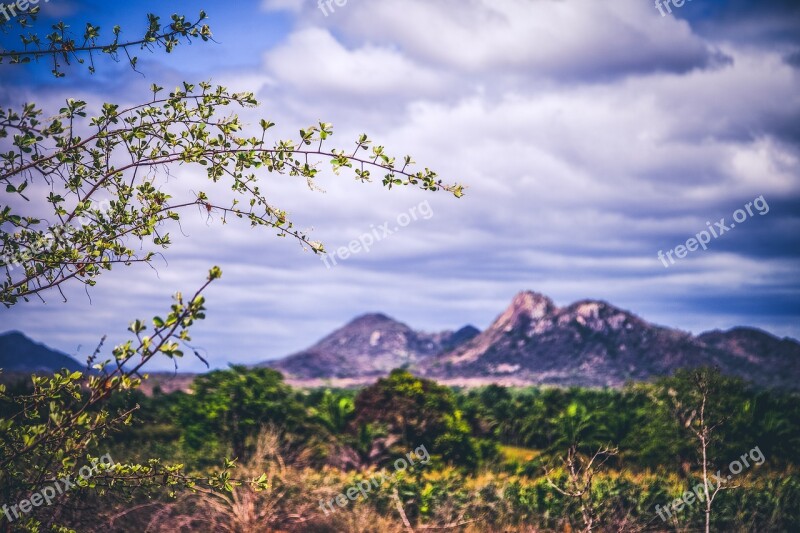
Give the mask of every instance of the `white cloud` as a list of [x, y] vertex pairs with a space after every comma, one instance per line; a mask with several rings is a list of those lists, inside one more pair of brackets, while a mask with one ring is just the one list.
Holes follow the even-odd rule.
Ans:
[[444, 80], [431, 70], [414, 64], [395, 49], [367, 44], [351, 50], [342, 45], [328, 31], [317, 28], [307, 28], [290, 35], [286, 43], [270, 51], [265, 60], [267, 69], [293, 90], [298, 90], [305, 94], [324, 93], [354, 97], [367, 96], [378, 96], [383, 97], [413, 92], [420, 95], [429, 95], [438, 91], [443, 85]]
[[503, 71], [528, 79], [543, 76], [583, 78], [660, 70], [683, 71], [706, 64], [714, 54], [703, 41], [692, 33], [687, 23], [674, 17], [661, 18], [652, 5], [633, 0], [602, 2], [591, 0], [558, 1], [550, 0], [445, 0], [434, 2], [423, 0], [378, 0], [360, 3], [351, 2], [334, 13], [329, 19], [349, 39], [363, 39], [380, 43], [391, 43], [420, 61], [475, 74]]

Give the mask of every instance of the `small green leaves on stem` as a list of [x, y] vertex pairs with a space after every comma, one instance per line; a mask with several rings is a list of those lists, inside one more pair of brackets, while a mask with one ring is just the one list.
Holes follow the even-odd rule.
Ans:
[[[114, 61], [118, 61], [120, 52], [124, 53], [131, 67], [135, 70], [139, 59], [129, 53], [135, 49], [151, 51], [157, 48], [163, 48], [166, 53], [171, 53], [180, 42], [190, 42], [198, 39], [204, 42], [212, 40], [211, 28], [203, 22], [208, 18], [204, 11], [200, 11], [199, 15], [190, 23], [184, 15], [175, 14], [171, 15], [171, 23], [165, 26], [157, 15], [151, 13], [147, 15], [147, 29], [142, 37], [128, 41], [120, 41], [122, 30], [119, 26], [112, 27], [113, 40], [101, 42], [101, 27], [87, 22], [82, 37], [76, 37], [70, 30], [70, 26], [61, 21], [51, 26], [54, 31], [43, 36], [36, 32], [20, 36], [22, 46], [20, 50], [7, 49], [0, 47], [0, 64], [19, 65], [46, 58], [52, 63], [52, 74], [59, 78], [65, 76], [64, 67], [73, 63], [83, 64], [88, 60], [88, 69], [93, 74], [96, 70], [94, 61], [96, 54], [110, 56]], [[30, 27], [36, 20], [40, 7], [38, 6], [15, 18], [15, 22], [23, 28]], [[0, 29], [8, 25], [10, 22], [0, 23]]]
[[[214, 266], [203, 286], [188, 300], [178, 292], [165, 319], [154, 316], [152, 329], [143, 320], [136, 320], [128, 327], [134, 338], [113, 348], [113, 358], [93, 365], [91, 373], [59, 371], [51, 376], [33, 376], [31, 393], [10, 393], [0, 384], [0, 404], [5, 405], [0, 417], [0, 477], [3, 481], [4, 497], [11, 501], [17, 501], [39, 490], [51, 480], [73, 475], [76, 464], [114, 430], [130, 422], [132, 413], [139, 407], [112, 412], [106, 402], [113, 394], [138, 388], [146, 377], [140, 374], [142, 367], [159, 353], [171, 358], [182, 356], [179, 346], [189, 340], [188, 327], [205, 317], [205, 300], [202, 293], [210, 283], [221, 275], [219, 268]], [[230, 491], [239, 483], [230, 476], [235, 464], [227, 460], [223, 473], [198, 478], [183, 473], [183, 465], [165, 465], [157, 458], [145, 464], [118, 464], [98, 470], [85, 486], [101, 492], [113, 486], [138, 488], [181, 487], [194, 489], [199, 483], [212, 490]], [[102, 348], [102, 343], [88, 361], [91, 365]]]
[[[99, 275], [119, 264], [152, 263], [157, 251], [169, 248], [173, 241], [167, 225], [178, 223], [186, 209], [226, 224], [230, 218], [242, 219], [254, 227], [270, 228], [280, 237], [293, 237], [314, 253], [323, 253], [324, 246], [296, 228], [286, 212], [273, 205], [262, 191], [262, 175], [269, 173], [301, 177], [313, 191], [322, 161], [329, 160], [335, 175], [347, 170], [363, 183], [371, 181], [375, 172], [383, 173], [383, 185], [389, 188], [412, 185], [428, 191], [447, 191], [458, 197], [463, 196], [463, 186], [445, 184], [430, 168], [414, 172], [409, 155], [400, 169], [383, 146], [374, 146], [365, 133], [356, 140], [354, 154], [326, 145], [333, 134], [333, 126], [325, 121], [299, 130], [299, 139], [266, 139], [275, 124], [265, 119], [260, 121], [260, 134], [245, 135], [246, 125], [228, 109], [233, 106], [250, 107], [259, 104], [251, 93], [231, 93], [224, 87], [185, 83], [164, 96], [162, 87], [152, 85], [152, 102], [126, 108], [108, 102], [92, 117], [86, 102], [69, 98], [56, 116], [43, 121], [44, 112], [31, 103], [18, 110], [0, 110], [0, 138], [10, 138], [11, 150], [0, 152], [0, 183], [7, 193], [21, 199], [0, 208], [0, 302], [8, 306], [73, 282], [94, 286]], [[215, 202], [218, 191], [183, 192], [178, 199], [163, 191], [162, 173], [179, 164], [203, 170], [212, 185], [225, 184], [234, 195], [227, 203]], [[35, 184], [48, 184], [46, 201], [53, 215], [39, 219], [23, 212]], [[89, 132], [78, 137], [75, 131]]]

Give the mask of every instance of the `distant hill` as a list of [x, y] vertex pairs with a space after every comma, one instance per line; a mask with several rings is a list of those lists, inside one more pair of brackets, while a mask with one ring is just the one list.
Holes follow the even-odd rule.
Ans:
[[281, 371], [294, 380], [351, 378], [363, 383], [366, 379], [384, 375], [393, 368], [406, 367], [418, 374], [453, 384], [476, 384], [494, 382], [510, 384], [548, 384], [570, 386], [622, 386], [627, 380], [639, 381], [674, 373], [677, 369], [716, 365], [725, 374], [741, 377], [762, 386], [800, 388], [800, 343], [791, 339], [781, 339], [757, 329], [738, 327], [726, 332], [714, 331], [695, 336], [687, 332], [652, 324], [629, 312], [602, 301], [584, 300], [559, 308], [546, 296], [527, 290], [516, 295], [508, 308], [482, 333], [470, 325], [458, 331], [431, 334], [414, 331], [409, 326], [381, 314], [370, 314], [359, 317], [307, 349], [279, 360], [261, 363]]
[[437, 354], [456, 348], [479, 333], [475, 327], [467, 326], [455, 332], [427, 333], [415, 331], [408, 326], [385, 315], [374, 313], [358, 317], [309, 348], [279, 360], [265, 362], [258, 365], [275, 368], [292, 378], [308, 379], [332, 377], [339, 378], [383, 376], [393, 369], [400, 367], [415, 367], [422, 361]]
[[51, 349], [42, 344], [33, 341], [20, 332], [12, 331], [0, 335], [0, 368], [5, 372], [46, 372], [50, 373], [65, 368], [71, 371], [85, 370], [85, 366], [66, 354]]
[[790, 338], [779, 338], [771, 334], [758, 329], [745, 327], [738, 327], [725, 331], [715, 330], [698, 335], [698, 340], [709, 346], [725, 351], [743, 362], [758, 368], [760, 374], [766, 374], [777, 381], [795, 382], [794, 387], [800, 387], [800, 343]]

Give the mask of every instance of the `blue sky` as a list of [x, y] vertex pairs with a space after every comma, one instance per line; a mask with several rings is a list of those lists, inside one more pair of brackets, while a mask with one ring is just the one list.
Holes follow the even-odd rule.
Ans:
[[[340, 147], [365, 131], [396, 155], [413, 154], [417, 161], [469, 187], [465, 198], [364, 185], [331, 174], [319, 178], [320, 192], [284, 177], [264, 175], [264, 187], [297, 224], [334, 250], [426, 203], [431, 212], [332, 268], [291, 242], [248, 227], [207, 222], [206, 217], [188, 213], [173, 246], [155, 268], [133, 267], [102, 276], [96, 288], [71, 287], [66, 304], [56, 295], [0, 311], [0, 330], [16, 329], [67, 353], [85, 355], [104, 333], [113, 343], [123, 339], [128, 321], [163, 313], [173, 291], [195, 289], [210, 266], [221, 265], [225, 277], [208, 291], [208, 319], [194, 327], [194, 342], [215, 366], [258, 362], [304, 348], [357, 314], [379, 310], [423, 330], [452, 329], [468, 323], [485, 328], [519, 290], [530, 289], [549, 295], [560, 305], [583, 299], [603, 299], [652, 321], [694, 332], [750, 324], [782, 336], [800, 337], [800, 8], [795, 1], [690, 1], [663, 18], [651, 1], [539, 0], [349, 0], [325, 16], [314, 2], [299, 0], [227, 2], [87, 2], [53, 0], [41, 6], [43, 19], [64, 17], [77, 29], [88, 20], [107, 29], [119, 23], [130, 37], [143, 31], [146, 12], [159, 14], [208, 12], [216, 43], [181, 45], [173, 55], [140, 53], [140, 73], [102, 59], [94, 76], [77, 67], [63, 80], [52, 79], [48, 65], [0, 66], [0, 103], [6, 106], [32, 101], [53, 109], [70, 96], [92, 102], [136, 103], [148, 98], [147, 87], [205, 80], [256, 93], [262, 105], [241, 115], [252, 125], [265, 116], [289, 133], [322, 119], [334, 123]], [[729, 225], [735, 211], [762, 196], [770, 211], [753, 216], [666, 269], [656, 255], [674, 248], [724, 217]], [[202, 182], [202, 170], [179, 168], [169, 186], [185, 192]], [[181, 370], [202, 370], [201, 363], [187, 358]], [[15, 37], [9, 33], [0, 42], [7, 47]], [[172, 368], [167, 361], [151, 368]]]

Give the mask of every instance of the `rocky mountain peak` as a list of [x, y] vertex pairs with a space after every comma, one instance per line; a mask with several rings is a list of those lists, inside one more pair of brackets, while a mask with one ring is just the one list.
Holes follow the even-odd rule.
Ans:
[[382, 313], [368, 313], [359, 316], [350, 321], [346, 326], [369, 327], [377, 327], [391, 325], [400, 325], [401, 323]]
[[512, 329], [520, 324], [523, 320], [528, 322], [537, 321], [559, 311], [551, 299], [539, 293], [531, 291], [524, 291], [517, 294], [513, 299], [510, 305], [496, 320], [491, 329]]
[[562, 309], [559, 318], [559, 323], [564, 324], [572, 321], [596, 331], [618, 332], [626, 328], [637, 327], [646, 329], [649, 325], [631, 313], [603, 301], [591, 300], [582, 300]]

